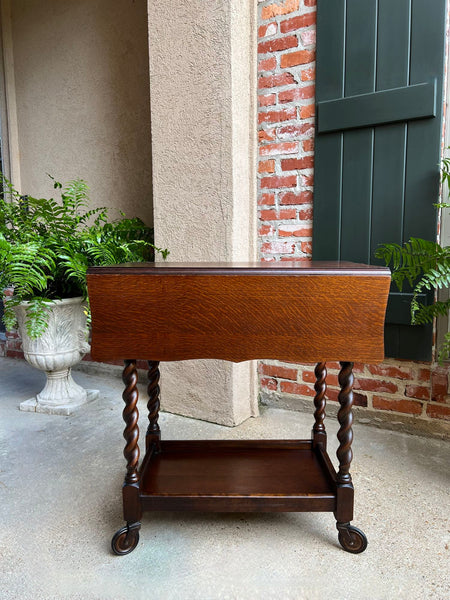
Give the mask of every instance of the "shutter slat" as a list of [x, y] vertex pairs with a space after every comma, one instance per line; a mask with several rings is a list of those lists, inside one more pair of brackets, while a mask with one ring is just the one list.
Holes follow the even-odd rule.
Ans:
[[379, 127], [375, 130], [374, 155], [373, 205], [372, 218], [371, 243], [370, 263], [383, 264], [385, 262], [375, 258], [374, 253], [380, 245], [387, 241], [401, 244], [403, 231], [404, 194], [406, 159], [406, 137], [407, 133], [405, 124], [397, 124], [384, 127]]
[[[319, 231], [313, 237], [313, 252], [317, 260], [326, 260], [328, 256], [334, 256], [338, 261], [340, 257], [341, 201], [342, 183], [342, 133], [328, 135], [323, 139], [321, 145], [321, 154], [323, 158], [315, 167], [314, 202], [314, 218], [319, 220], [322, 225]], [[324, 100], [343, 97], [344, 91], [344, 61], [345, 49], [346, 11], [345, 0], [337, 0], [331, 3], [319, 3], [317, 9], [317, 28], [322, 31], [322, 43], [317, 46], [317, 65], [316, 84], [317, 96]]]
[[[343, 178], [341, 239], [341, 261], [351, 256], [351, 261], [368, 262], [368, 245], [371, 215], [372, 159], [373, 135], [371, 130], [363, 129], [344, 132]], [[349, 97], [374, 92], [375, 88], [376, 45], [377, 43], [376, 0], [347, 0], [347, 11], [345, 77], [345, 97]]]
[[408, 85], [409, 81], [410, 37], [410, 22], [411, 0], [379, 0], [378, 13], [378, 37], [376, 90], [388, 90]]
[[372, 156], [372, 148], [373, 144], [372, 131], [367, 129], [344, 133], [344, 163], [346, 167], [343, 173], [342, 227], [341, 240], [341, 250], [340, 259], [366, 263], [369, 261], [368, 248], [371, 214], [371, 205], [372, 167], [373, 163]]
[[436, 84], [435, 79], [433, 82], [425, 83], [350, 97], [318, 103], [317, 108], [318, 120], [317, 129], [318, 133], [331, 132], [398, 122], [402, 121], [436, 116]]
[[[407, 123], [397, 123], [378, 127], [375, 131], [374, 156], [374, 170], [371, 254], [371, 262], [382, 262], [375, 259], [374, 254], [379, 245], [387, 241], [401, 244], [403, 239], [404, 195], [406, 168]], [[409, 81], [410, 32], [410, 0], [379, 0], [378, 17], [377, 77], [376, 86], [377, 91], [387, 90], [407, 86]], [[391, 34], [394, 29], [395, 35]]]

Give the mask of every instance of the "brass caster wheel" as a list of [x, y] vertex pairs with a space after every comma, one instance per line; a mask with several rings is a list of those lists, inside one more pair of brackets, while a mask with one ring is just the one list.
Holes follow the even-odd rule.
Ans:
[[339, 542], [343, 549], [353, 554], [362, 553], [367, 547], [367, 539], [364, 533], [357, 528], [347, 523], [345, 524], [338, 523], [337, 528], [339, 532], [338, 537]]
[[111, 547], [114, 554], [122, 556], [131, 553], [136, 547], [139, 541], [139, 533], [140, 523], [129, 526], [127, 525], [116, 532], [112, 539]]

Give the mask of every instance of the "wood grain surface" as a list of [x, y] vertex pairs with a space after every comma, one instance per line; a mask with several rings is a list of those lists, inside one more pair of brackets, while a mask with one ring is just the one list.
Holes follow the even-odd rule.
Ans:
[[168, 441], [162, 442], [161, 453], [152, 457], [143, 470], [140, 483], [141, 499], [146, 510], [212, 510], [216, 511], [291, 510], [334, 510], [336, 499], [336, 484], [323, 468], [310, 441], [278, 440], [252, 441]]
[[349, 263], [247, 263], [239, 265], [225, 263], [209, 264], [152, 263], [91, 268], [88, 273], [88, 285], [92, 314], [92, 357], [96, 360], [135, 358], [157, 361], [166, 361], [203, 358], [214, 358], [238, 362], [243, 360], [276, 358], [283, 361], [318, 362], [337, 360], [377, 363], [383, 360], [383, 328], [390, 277], [389, 269]]

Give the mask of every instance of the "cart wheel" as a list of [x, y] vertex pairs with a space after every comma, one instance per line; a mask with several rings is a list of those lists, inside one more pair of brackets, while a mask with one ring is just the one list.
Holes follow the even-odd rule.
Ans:
[[131, 553], [136, 547], [139, 541], [139, 532], [140, 524], [136, 524], [132, 526], [126, 526], [117, 531], [113, 537], [111, 545], [113, 553], [122, 556]]
[[347, 524], [344, 525], [338, 524], [337, 527], [339, 531], [338, 538], [339, 542], [343, 549], [351, 553], [362, 553], [367, 547], [367, 538], [363, 532], [354, 526]]

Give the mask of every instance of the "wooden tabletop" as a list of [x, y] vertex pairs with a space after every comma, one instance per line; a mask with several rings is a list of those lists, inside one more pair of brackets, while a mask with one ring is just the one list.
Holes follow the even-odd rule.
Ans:
[[351, 275], [356, 276], [360, 274], [391, 277], [389, 268], [345, 261], [291, 261], [281, 262], [277, 261], [267, 262], [191, 262], [188, 263], [164, 261], [155, 263], [151, 262], [145, 263], [127, 263], [119, 265], [99, 267], [89, 267], [88, 274], [128, 274], [151, 275], [155, 274], [162, 275], [190, 274], [209, 275], [227, 275], [231, 274], [248, 275], [322, 275], [332, 274]]
[[183, 263], [160, 262], [89, 268], [87, 278], [92, 314], [92, 355], [94, 360], [137, 359], [164, 361], [204, 358], [224, 359], [236, 362], [254, 359], [276, 359], [296, 362], [343, 361], [380, 362], [384, 356], [384, 321], [391, 271], [383, 267], [341, 262]]

